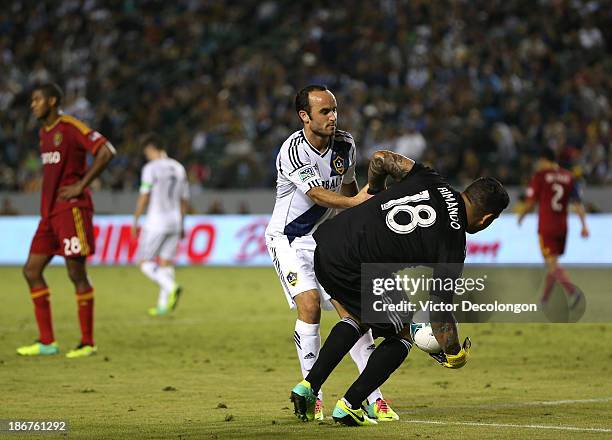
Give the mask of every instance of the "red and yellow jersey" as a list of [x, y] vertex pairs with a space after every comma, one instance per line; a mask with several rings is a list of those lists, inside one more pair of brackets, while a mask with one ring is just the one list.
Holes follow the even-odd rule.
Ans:
[[60, 187], [76, 183], [84, 176], [87, 170], [87, 152], [95, 155], [100, 147], [106, 143], [107, 139], [99, 133], [93, 130], [76, 118], [66, 115], [62, 115], [50, 126], [42, 127], [39, 132], [41, 158], [43, 166], [43, 181], [41, 195], [41, 217], [47, 217], [61, 211], [75, 207], [94, 209], [89, 189], [87, 189], [78, 197], [65, 201], [58, 200], [58, 191]]
[[539, 212], [538, 233], [546, 235], [555, 235], [567, 233], [567, 219], [568, 205], [570, 200], [579, 199], [574, 180], [571, 173], [567, 170], [560, 168], [547, 169], [536, 172], [532, 178], [527, 193], [527, 197], [539, 204]]

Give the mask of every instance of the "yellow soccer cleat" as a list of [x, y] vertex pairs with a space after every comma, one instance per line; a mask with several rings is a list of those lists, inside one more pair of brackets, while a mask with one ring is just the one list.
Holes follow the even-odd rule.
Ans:
[[78, 347], [68, 352], [66, 355], [67, 358], [78, 358], [91, 356], [97, 353], [97, 346], [95, 346], [80, 344]]
[[171, 310], [168, 308], [166, 308], [153, 307], [148, 309], [148, 315], [152, 317], [156, 317], [165, 316], [169, 314]]
[[374, 402], [367, 406], [368, 417], [369, 417], [378, 421], [394, 421], [399, 420], [399, 416], [388, 404], [384, 399], [379, 398]]
[[314, 420], [317, 397], [312, 391], [310, 383], [304, 380], [295, 386], [291, 392], [290, 399], [294, 404], [294, 413], [300, 420], [305, 422]]
[[34, 344], [17, 348], [17, 354], [23, 356], [40, 356], [55, 355], [59, 353], [59, 347], [56, 341], [50, 344], [43, 344], [37, 341]]
[[367, 413], [362, 408], [356, 409], [350, 408], [342, 398], [337, 403], [332, 414], [332, 416], [335, 422], [349, 426], [359, 426], [376, 425], [377, 421], [368, 417]]

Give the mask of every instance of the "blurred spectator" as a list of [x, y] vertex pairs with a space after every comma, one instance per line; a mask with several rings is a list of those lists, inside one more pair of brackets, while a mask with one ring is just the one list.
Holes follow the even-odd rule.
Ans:
[[222, 201], [219, 199], [214, 199], [210, 204], [208, 208], [206, 213], [211, 215], [216, 214], [225, 214], [225, 211], [223, 207]]
[[405, 125], [403, 131], [397, 139], [396, 138], [394, 151], [415, 160], [420, 160], [427, 145], [424, 136], [416, 130], [416, 123], [413, 121], [408, 121]]
[[142, 161], [135, 140], [136, 133], [154, 130], [172, 141], [171, 155], [186, 165], [192, 187], [239, 187], [273, 186], [275, 172], [274, 157], [281, 141], [299, 126], [292, 104], [294, 92], [308, 83], [324, 82], [338, 94], [339, 127], [351, 131], [357, 141], [361, 179], [370, 153], [377, 148], [394, 148], [432, 164], [456, 182], [477, 174], [503, 173], [504, 183], [526, 183], [532, 160], [542, 146], [552, 146], [572, 167], [579, 166], [587, 182], [604, 184], [612, 180], [610, 144], [612, 69], [609, 53], [612, 48], [612, 2], [602, 0], [542, 1], [528, 2], [517, 0], [427, 1], [386, 0], [382, 2], [338, 0], [332, 3], [304, 3], [275, 0], [158, 1], [44, 0], [33, 2], [6, 0], [0, 12], [0, 189], [35, 190], [40, 172], [36, 138], [37, 123], [29, 118], [29, 90], [34, 82], [55, 80], [66, 89], [66, 110], [96, 126], [119, 148], [114, 171], [101, 176], [101, 186], [118, 190], [135, 190]]
[[5, 197], [2, 202], [2, 205], [0, 209], [0, 216], [15, 216], [20, 214], [18, 210], [14, 207], [11, 200], [7, 197]]
[[251, 210], [250, 210], [248, 202], [244, 201], [239, 202], [238, 213], [243, 215], [247, 214], [251, 214]]

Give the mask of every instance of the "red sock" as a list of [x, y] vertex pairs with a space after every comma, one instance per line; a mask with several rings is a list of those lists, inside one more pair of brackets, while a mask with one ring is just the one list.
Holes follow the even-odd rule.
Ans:
[[541, 300], [543, 302], [547, 302], [549, 298], [553, 288], [555, 281], [555, 276], [553, 273], [547, 272], [545, 280], [545, 285], [543, 294]]
[[85, 291], [76, 293], [80, 325], [82, 334], [81, 343], [85, 345], [94, 345], [93, 334], [93, 321], [94, 299], [94, 289], [91, 288]]
[[575, 291], [574, 285], [571, 282], [565, 271], [561, 267], [557, 267], [555, 274], [556, 279], [559, 281], [568, 296], [574, 295]]
[[55, 342], [52, 324], [51, 308], [49, 299], [50, 293], [48, 287], [46, 286], [40, 288], [32, 289], [30, 292], [33, 303], [34, 303], [35, 315], [39, 331], [39, 341], [46, 345]]

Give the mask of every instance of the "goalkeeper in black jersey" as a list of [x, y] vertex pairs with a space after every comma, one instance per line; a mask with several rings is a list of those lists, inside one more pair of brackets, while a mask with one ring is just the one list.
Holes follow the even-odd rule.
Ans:
[[[402, 268], [420, 265], [433, 268], [433, 279], [454, 280], [461, 276], [465, 257], [466, 233], [476, 233], [488, 227], [509, 204], [508, 194], [498, 181], [489, 177], [477, 179], [462, 192], [457, 192], [434, 170], [391, 151], [377, 151], [370, 160], [368, 180], [370, 199], [360, 205], [342, 212], [334, 218], [322, 224], [314, 234], [317, 245], [315, 253], [315, 270], [318, 280], [329, 294], [342, 320], [335, 325], [320, 351], [320, 355], [307, 377], [294, 388], [291, 395], [296, 414], [301, 420], [311, 420], [317, 391], [333, 370], [364, 332], [371, 328], [375, 337], [386, 338], [370, 356], [366, 367], [335, 407], [333, 416], [336, 421], [351, 425], [375, 424], [360, 407], [369, 392], [383, 384], [406, 358], [412, 345], [409, 333], [410, 315], [405, 313], [388, 312], [374, 322], [364, 319], [364, 306], [368, 307], [380, 298], [368, 288], [375, 277], [390, 278]], [[443, 306], [430, 309], [430, 320], [434, 336], [442, 348], [442, 352], [431, 355], [445, 368], [459, 368], [466, 364], [470, 338], [460, 344], [454, 315], [444, 304], [452, 304], [454, 291], [435, 283], [429, 294], [431, 303]], [[385, 181], [389, 175], [397, 182], [387, 189]], [[370, 269], [367, 276], [362, 276], [362, 264], [367, 264]], [[388, 301], [392, 301], [394, 293], [390, 292]]]

